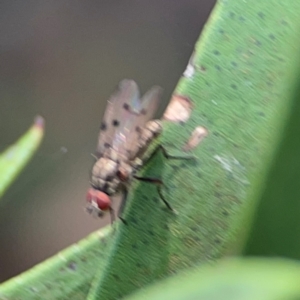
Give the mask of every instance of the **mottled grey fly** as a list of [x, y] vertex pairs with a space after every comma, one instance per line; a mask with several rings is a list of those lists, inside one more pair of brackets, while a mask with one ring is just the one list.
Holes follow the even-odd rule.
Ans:
[[119, 84], [116, 90], [109, 99], [100, 128], [96, 155], [97, 159], [92, 169], [90, 181], [91, 187], [88, 191], [86, 198], [88, 203], [86, 211], [95, 216], [101, 217], [109, 210], [112, 223], [115, 218], [110, 197], [120, 192], [122, 193], [122, 200], [118, 215], [121, 220], [125, 223], [127, 222], [122, 218], [122, 213], [125, 206], [129, 184], [134, 179], [154, 183], [162, 200], [171, 211], [173, 209], [163, 196], [161, 190], [162, 183], [161, 179], [141, 177], [136, 175], [137, 171], [150, 160], [154, 157], [156, 152], [161, 151], [168, 158], [181, 158], [168, 155], [168, 154], [162, 146], [158, 146], [148, 158], [143, 160], [143, 155], [147, 149], [152, 140], [156, 138], [161, 132], [162, 128], [160, 120], [153, 120], [159, 106], [162, 89], [157, 86], [152, 87], [141, 99], [138, 87], [135, 81], [124, 79]]

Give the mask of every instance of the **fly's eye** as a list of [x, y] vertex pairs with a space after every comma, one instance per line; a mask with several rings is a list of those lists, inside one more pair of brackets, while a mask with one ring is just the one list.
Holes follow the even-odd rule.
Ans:
[[127, 172], [123, 169], [121, 169], [117, 171], [117, 175], [120, 180], [122, 181], [126, 181], [128, 178], [128, 172]]
[[86, 195], [86, 198], [87, 202], [91, 203], [93, 201], [94, 195], [94, 189], [89, 189]]
[[95, 203], [99, 209], [104, 211], [110, 208], [111, 204], [111, 202], [109, 196], [103, 192], [93, 189], [89, 189], [87, 193], [86, 198], [87, 202], [91, 203]]

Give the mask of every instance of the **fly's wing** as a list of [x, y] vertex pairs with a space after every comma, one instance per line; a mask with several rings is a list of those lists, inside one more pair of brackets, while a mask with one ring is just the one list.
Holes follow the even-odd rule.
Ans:
[[126, 149], [127, 140], [130, 133], [134, 130], [134, 126], [137, 121], [136, 119], [139, 113], [141, 106], [139, 91], [137, 84], [132, 80], [124, 79], [119, 84], [117, 88], [108, 101], [101, 125], [98, 141], [97, 150], [99, 155], [103, 154], [108, 148], [114, 148], [116, 151], [124, 153], [124, 149]]
[[157, 86], [153, 86], [151, 89], [146, 92], [142, 98], [141, 103], [142, 108], [141, 109], [141, 117], [142, 119], [141, 123], [145, 124], [150, 120], [154, 119], [156, 113], [160, 105], [161, 101], [161, 97], [163, 90], [161, 87]]
[[160, 95], [162, 90], [160, 87], [153, 87], [145, 94], [141, 101], [137, 84], [132, 80], [125, 79], [121, 81], [117, 89], [109, 100], [103, 120], [99, 137], [98, 150], [101, 155], [106, 149], [113, 148], [119, 155], [128, 159], [133, 158], [138, 150], [137, 146], [140, 133], [146, 122], [153, 118], [158, 107]]
[[140, 105], [140, 110], [139, 114], [138, 121], [135, 125], [136, 132], [134, 136], [129, 136], [127, 143], [129, 150], [129, 156], [132, 160], [138, 151], [138, 145], [137, 140], [147, 122], [153, 119], [160, 105], [161, 97], [163, 89], [158, 86], [154, 86], [145, 93], [141, 100]]

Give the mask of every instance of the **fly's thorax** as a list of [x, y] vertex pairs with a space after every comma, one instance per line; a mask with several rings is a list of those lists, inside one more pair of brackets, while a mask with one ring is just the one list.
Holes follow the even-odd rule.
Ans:
[[92, 186], [96, 189], [104, 192], [110, 195], [115, 194], [118, 190], [120, 185], [125, 182], [130, 181], [134, 170], [132, 166], [125, 161], [113, 161], [112, 159], [105, 157], [101, 157], [95, 164], [93, 168], [90, 181]]
[[112, 195], [116, 193], [117, 192], [121, 182], [119, 178], [117, 177], [114, 178], [108, 181], [95, 176], [92, 174], [90, 181], [91, 184], [93, 188], [97, 189], [97, 190], [105, 192], [108, 195]]
[[90, 182], [91, 180], [91, 185], [96, 189], [104, 192], [110, 195], [115, 193], [119, 187], [120, 181], [117, 175], [119, 164], [119, 163], [109, 158], [105, 157], [101, 157], [95, 164], [93, 167]]
[[105, 180], [114, 176], [115, 176], [116, 173], [118, 169], [118, 163], [110, 158], [106, 157], [101, 157], [94, 165], [92, 170], [92, 174], [95, 176]]

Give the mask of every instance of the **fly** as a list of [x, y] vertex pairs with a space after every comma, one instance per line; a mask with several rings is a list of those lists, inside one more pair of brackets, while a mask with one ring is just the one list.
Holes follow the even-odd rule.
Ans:
[[[97, 160], [92, 168], [90, 180], [91, 187], [87, 193], [86, 199], [88, 203], [86, 210], [94, 216], [101, 217], [107, 212], [110, 212], [112, 224], [115, 219], [114, 211], [111, 205], [111, 197], [120, 192], [123, 194], [120, 208], [117, 216], [125, 223], [127, 222], [122, 218], [122, 213], [126, 202], [129, 184], [134, 179], [152, 183], [156, 185], [160, 197], [169, 210], [173, 210], [162, 194], [161, 187], [163, 183], [160, 179], [152, 178], [140, 177], [136, 175], [137, 171], [153, 157], [158, 151], [162, 151], [165, 157], [178, 159], [183, 158], [169, 155], [161, 145], [157, 147], [148, 159], [143, 159], [143, 155], [152, 141], [162, 132], [162, 126], [160, 120], [152, 120], [159, 106], [162, 89], [157, 86], [152, 87], [141, 99], [138, 87], [135, 81], [124, 79], [119, 84], [117, 88], [108, 101], [100, 129], [96, 155]], [[188, 159], [193, 157], [182, 157]]]

